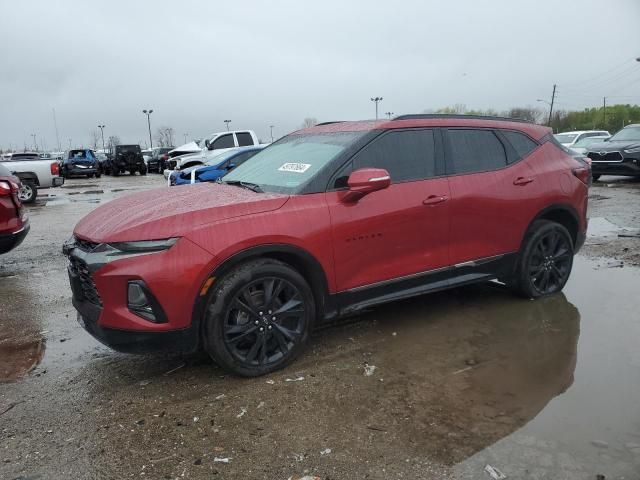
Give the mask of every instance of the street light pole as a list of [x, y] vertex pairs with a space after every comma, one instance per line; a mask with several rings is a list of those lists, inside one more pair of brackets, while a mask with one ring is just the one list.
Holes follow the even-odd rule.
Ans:
[[103, 153], [105, 153], [105, 149], [104, 134], [104, 129], [106, 125], [98, 125], [98, 129], [99, 127], [101, 130], [102, 143], [103, 149]]
[[273, 144], [273, 131], [274, 125], [270, 125], [270, 133], [271, 141]]
[[33, 139], [34, 148], [37, 153], [38, 149], [36, 139], [36, 134], [34, 133], [32, 133], [31, 136]]
[[153, 114], [153, 109], [148, 109], [150, 110], [143, 110], [143, 112], [146, 116], [147, 114], [148, 124], [149, 138], [150, 144], [150, 148], [153, 148], [152, 141], [151, 129], [150, 124], [150, 116], [152, 112]]
[[383, 99], [383, 97], [372, 97], [370, 101], [375, 102], [375, 115], [376, 121], [378, 118], [378, 105]]
[[387, 118], [391, 119], [391, 116], [395, 113], [393, 112], [385, 112], [385, 114], [389, 117]]
[[188, 133], [184, 133], [183, 136], [184, 134], [184, 142], [186, 145], [187, 141]]
[[229, 130], [229, 125], [231, 122], [231, 120], [230, 119], [226, 119], [227, 120], [224, 120], [225, 125], [226, 123], [226, 128], [228, 132]]

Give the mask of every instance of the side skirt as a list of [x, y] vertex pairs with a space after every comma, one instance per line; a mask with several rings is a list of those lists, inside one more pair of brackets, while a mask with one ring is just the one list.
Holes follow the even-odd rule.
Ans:
[[517, 252], [462, 263], [454, 266], [434, 270], [351, 289], [333, 295], [340, 316], [353, 314], [370, 307], [381, 304], [469, 284], [483, 282], [499, 278], [505, 278], [512, 275], [518, 256]]

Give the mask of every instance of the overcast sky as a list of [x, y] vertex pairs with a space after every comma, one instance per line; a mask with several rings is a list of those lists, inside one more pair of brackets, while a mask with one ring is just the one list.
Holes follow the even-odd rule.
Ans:
[[550, 99], [552, 84], [558, 83], [558, 108], [576, 108], [601, 104], [604, 94], [621, 103], [640, 103], [640, 63], [633, 60], [640, 55], [640, 0], [541, 0], [530, 2], [510, 0], [384, 1], [275, 1], [271, 2], [157, 1], [0, 1], [0, 148], [32, 144], [32, 132], [52, 150], [56, 143], [52, 109], [56, 109], [59, 134], [63, 148], [87, 143], [98, 123], [106, 123], [105, 136], [116, 134], [125, 142], [149, 141], [143, 108], [153, 108], [152, 129], [162, 125], [174, 127], [179, 145], [185, 133], [196, 138], [225, 129], [223, 119], [232, 119], [231, 128], [254, 129], [262, 139], [269, 140], [269, 124], [278, 137], [300, 126], [305, 116], [325, 120], [374, 118], [373, 96], [383, 96], [379, 112], [413, 113], [455, 104], [476, 108], [504, 109], [518, 105], [546, 106], [535, 99]]

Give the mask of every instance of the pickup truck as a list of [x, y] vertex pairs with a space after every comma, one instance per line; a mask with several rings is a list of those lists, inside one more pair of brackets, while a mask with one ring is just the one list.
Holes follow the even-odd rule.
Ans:
[[27, 204], [32, 203], [36, 200], [38, 188], [47, 188], [60, 186], [64, 184], [64, 178], [60, 176], [60, 170], [58, 162], [54, 159], [40, 159], [37, 153], [30, 153], [15, 153], [9, 158], [3, 158], [0, 162], [15, 176], [22, 182], [18, 196], [21, 202]]
[[[168, 179], [172, 171], [176, 169], [180, 170], [186, 168], [198, 165], [202, 165], [213, 157], [230, 150], [240, 147], [255, 146], [259, 146], [259, 139], [253, 130], [236, 130], [234, 131], [224, 131], [211, 134], [204, 142], [205, 147], [200, 152], [192, 153], [186, 153], [177, 157], [169, 159], [166, 163], [167, 168], [164, 172], [164, 176]], [[168, 154], [179, 151], [182, 147], [178, 147], [173, 151]]]

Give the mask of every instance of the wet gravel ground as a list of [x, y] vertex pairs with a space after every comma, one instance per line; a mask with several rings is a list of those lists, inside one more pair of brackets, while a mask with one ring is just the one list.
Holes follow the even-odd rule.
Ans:
[[638, 204], [640, 183], [606, 176], [592, 188], [590, 213], [594, 229], [563, 294], [537, 301], [517, 299], [495, 284], [468, 287], [387, 305], [315, 333], [308, 352], [288, 369], [263, 378], [245, 380], [227, 376], [204, 356], [131, 356], [117, 353], [97, 343], [76, 324], [60, 246], [70, 235], [74, 224], [99, 203], [133, 191], [164, 185], [159, 175], [73, 180], [28, 208], [33, 228], [21, 248], [0, 257], [0, 453], [0, 479], [44, 479], [141, 478], [164, 479], [286, 479], [310, 475], [325, 479], [364, 478], [415, 478], [492, 479], [485, 469], [489, 465], [511, 478], [552, 479], [639, 478], [640, 472], [640, 325], [638, 321], [640, 272], [637, 267], [640, 238], [617, 236], [640, 228]]

